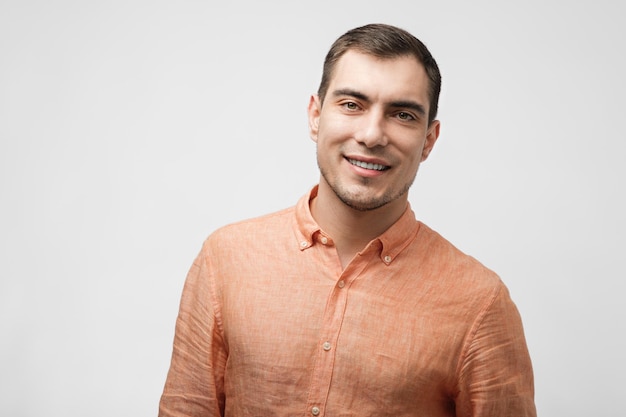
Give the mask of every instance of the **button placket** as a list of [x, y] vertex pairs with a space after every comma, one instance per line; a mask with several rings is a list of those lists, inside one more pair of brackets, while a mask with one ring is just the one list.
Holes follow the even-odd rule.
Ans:
[[[318, 351], [311, 377], [311, 384], [307, 401], [308, 410], [313, 416], [322, 415], [328, 398], [334, 365], [335, 357], [338, 347], [338, 341], [342, 323], [344, 319], [348, 296], [348, 289], [353, 281], [358, 278], [370, 262], [374, 260], [371, 255], [352, 263], [344, 270], [340, 274], [334, 286], [330, 291], [329, 297], [325, 311], [320, 336], [322, 337], [317, 346]], [[332, 244], [330, 238], [328, 244]]]

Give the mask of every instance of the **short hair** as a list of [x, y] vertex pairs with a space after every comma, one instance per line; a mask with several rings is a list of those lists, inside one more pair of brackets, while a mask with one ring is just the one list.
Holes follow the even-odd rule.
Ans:
[[386, 59], [407, 56], [413, 56], [423, 65], [429, 81], [429, 99], [430, 103], [428, 120], [429, 124], [436, 118], [441, 87], [441, 75], [437, 63], [425, 45], [418, 39], [407, 31], [394, 26], [383, 24], [371, 24], [355, 28], [345, 33], [334, 42], [327, 54], [324, 62], [322, 78], [318, 91], [320, 102], [324, 101], [333, 72], [337, 62], [347, 51], [353, 50], [379, 58]]

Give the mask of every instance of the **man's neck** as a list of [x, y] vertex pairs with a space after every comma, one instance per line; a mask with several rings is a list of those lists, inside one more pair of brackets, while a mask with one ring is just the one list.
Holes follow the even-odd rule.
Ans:
[[400, 199], [389, 203], [377, 209], [364, 211], [353, 209], [341, 201], [330, 187], [322, 181], [318, 189], [317, 197], [312, 200], [310, 209], [314, 218], [321, 228], [326, 233], [333, 239], [343, 268], [345, 268], [352, 258], [367, 245], [370, 241], [379, 236], [398, 220], [406, 209], [407, 203], [406, 199]]

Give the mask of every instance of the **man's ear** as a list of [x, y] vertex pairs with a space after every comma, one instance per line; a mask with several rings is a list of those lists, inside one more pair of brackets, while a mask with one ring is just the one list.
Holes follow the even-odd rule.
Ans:
[[428, 128], [426, 135], [426, 139], [422, 151], [422, 155], [421, 160], [422, 162], [427, 159], [435, 144], [439, 136], [440, 130], [440, 122], [437, 120], [433, 120]]
[[311, 139], [315, 142], [317, 142], [319, 128], [319, 124], [321, 109], [321, 104], [318, 95], [311, 95], [308, 107], [308, 112], [309, 130]]

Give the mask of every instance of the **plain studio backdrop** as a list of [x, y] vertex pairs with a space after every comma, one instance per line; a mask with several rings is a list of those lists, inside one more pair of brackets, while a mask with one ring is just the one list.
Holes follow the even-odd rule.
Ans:
[[409, 30], [424, 41], [438, 60], [444, 79], [440, 109], [441, 137], [429, 160], [421, 168], [411, 192], [411, 204], [418, 217], [468, 253], [499, 273], [521, 311], [535, 371], [537, 408], [541, 416], [624, 416], [625, 288], [624, 118], [626, 29], [619, 1], [433, 2], [307, 2], [111, 1], [3, 1], [0, 11], [0, 416], [155, 416], [170, 359], [175, 320], [184, 278], [206, 235], [224, 224], [291, 206], [318, 180], [314, 145], [307, 134], [306, 105], [319, 83], [324, 55], [334, 39], [352, 27], [373, 22], [391, 23]]

